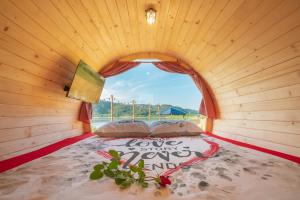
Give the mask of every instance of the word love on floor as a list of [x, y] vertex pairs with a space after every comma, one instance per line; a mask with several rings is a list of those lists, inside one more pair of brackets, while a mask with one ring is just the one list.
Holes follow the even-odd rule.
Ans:
[[124, 168], [127, 168], [131, 165], [136, 165], [142, 158], [145, 162], [145, 168], [153, 172], [158, 173], [162, 173], [168, 170], [173, 169], [179, 167], [182, 163], [186, 163], [194, 159], [201, 158], [209, 152], [213, 151], [211, 144], [202, 139], [198, 136], [194, 137], [189, 137], [167, 138], [137, 138], [133, 139], [129, 138], [124, 138], [108, 140], [105, 141], [105, 145], [103, 145], [103, 149], [97, 152], [104, 157], [109, 158], [106, 152], [110, 149], [114, 149], [120, 153], [121, 159], [124, 163]]

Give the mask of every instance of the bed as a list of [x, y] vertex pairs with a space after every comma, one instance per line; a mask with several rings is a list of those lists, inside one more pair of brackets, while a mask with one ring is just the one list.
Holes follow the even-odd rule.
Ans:
[[[242, 147], [205, 135], [187, 137], [165, 138], [127, 138], [115, 139], [92, 136], [47, 155], [0, 174], [0, 200], [41, 199], [59, 199], [70, 200], [79, 199], [83, 200], [102, 199], [120, 199], [124, 200], [135, 199], [151, 200], [156, 199], [211, 199], [297, 199], [300, 195], [300, 164], [254, 150]], [[141, 156], [145, 161], [146, 174], [162, 174], [170, 176], [172, 184], [165, 188], [160, 188], [155, 184], [150, 184], [148, 188], [143, 189], [134, 185], [128, 189], [122, 190], [117, 187], [111, 179], [106, 178], [96, 181], [92, 181], [88, 178], [94, 164], [110, 159], [107, 152], [110, 148], [121, 152], [122, 160], [129, 165], [136, 163]]]

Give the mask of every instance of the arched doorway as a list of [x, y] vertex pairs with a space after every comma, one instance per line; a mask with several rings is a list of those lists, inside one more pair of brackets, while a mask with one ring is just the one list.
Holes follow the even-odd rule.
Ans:
[[202, 116], [199, 115], [199, 103], [203, 97], [191, 78], [191, 77], [185, 74], [171, 73], [163, 71], [155, 67], [152, 63], [152, 61], [160, 61], [151, 59], [152, 60], [135, 60], [141, 62], [139, 66], [117, 75], [106, 78], [103, 90], [100, 103], [93, 104], [93, 118], [92, 122], [93, 130], [97, 129], [109, 121], [128, 120], [143, 120], [150, 124], [154, 121], [161, 120], [185, 120], [192, 121], [198, 124]]
[[[200, 105], [199, 113], [207, 117], [202, 124], [202, 128], [206, 131], [212, 131], [212, 123], [213, 119], [217, 118], [216, 105], [213, 100], [212, 94], [208, 86], [205, 81], [200, 75], [200, 74], [187, 64], [183, 61], [174, 57], [163, 54], [157, 53], [139, 53], [120, 58], [117, 60], [115, 60], [105, 67], [101, 69], [99, 73], [106, 78], [112, 76], [117, 75], [124, 72], [129, 70], [139, 65], [141, 63], [135, 60], [142, 59], [157, 59], [161, 60], [157, 62], [152, 62], [156, 67], [164, 71], [173, 73], [177, 73], [186, 74], [190, 76], [202, 94], [203, 98]], [[85, 108], [89, 108], [87, 112], [91, 112], [92, 106], [82, 106]], [[85, 116], [92, 116], [90, 114]]]

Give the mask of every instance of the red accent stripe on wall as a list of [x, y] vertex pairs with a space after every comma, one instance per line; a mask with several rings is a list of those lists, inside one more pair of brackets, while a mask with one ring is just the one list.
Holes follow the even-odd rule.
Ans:
[[242, 142], [226, 138], [213, 134], [209, 132], [204, 132], [204, 134], [230, 143], [247, 148], [255, 150], [269, 154], [282, 158], [295, 162], [299, 164], [300, 164], [300, 157], [295, 156], [288, 154], [273, 150], [272, 150], [265, 148], [257, 146]]
[[0, 161], [0, 173], [16, 167], [31, 161], [49, 154], [69, 145], [73, 144], [81, 140], [82, 140], [95, 135], [92, 133], [85, 133], [85, 134], [69, 138], [67, 138], [63, 140], [50, 145], [34, 151], [24, 154], [15, 157]]

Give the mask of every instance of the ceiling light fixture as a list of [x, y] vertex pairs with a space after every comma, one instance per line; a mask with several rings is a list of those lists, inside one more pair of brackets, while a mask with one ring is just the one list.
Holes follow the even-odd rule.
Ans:
[[146, 12], [146, 19], [148, 24], [151, 25], [155, 23], [156, 17], [156, 11], [152, 8], [150, 8], [144, 12]]

